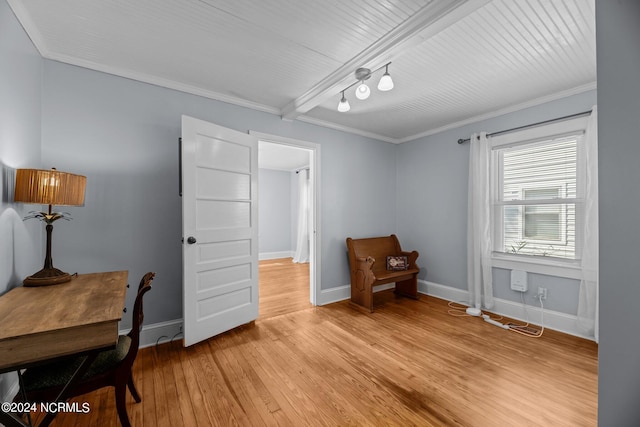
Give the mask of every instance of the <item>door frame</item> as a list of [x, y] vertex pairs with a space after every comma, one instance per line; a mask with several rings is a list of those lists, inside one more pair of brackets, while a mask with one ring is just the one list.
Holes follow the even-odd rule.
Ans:
[[312, 228], [310, 235], [310, 303], [315, 306], [319, 304], [320, 300], [321, 286], [321, 237], [320, 202], [321, 198], [320, 185], [321, 180], [320, 167], [321, 149], [319, 144], [307, 141], [270, 134], [253, 131], [249, 131], [249, 134], [254, 136], [260, 141], [309, 150], [311, 155], [310, 170], [310, 185], [312, 193], [313, 205], [311, 222]]

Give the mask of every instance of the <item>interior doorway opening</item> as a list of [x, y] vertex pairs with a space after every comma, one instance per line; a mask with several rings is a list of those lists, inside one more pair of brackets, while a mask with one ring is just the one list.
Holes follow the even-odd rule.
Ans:
[[255, 133], [259, 141], [259, 223], [259, 320], [308, 308], [316, 304], [319, 284], [318, 218], [319, 146], [313, 143], [286, 138]]

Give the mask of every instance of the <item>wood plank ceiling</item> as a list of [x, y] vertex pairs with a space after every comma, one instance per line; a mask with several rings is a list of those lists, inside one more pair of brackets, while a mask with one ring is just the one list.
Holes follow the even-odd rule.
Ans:
[[[285, 119], [311, 122], [395, 143], [407, 141], [489, 116], [596, 88], [595, 0], [354, 0], [350, 1], [284, 0], [135, 0], [7, 0], [43, 57], [277, 114]], [[358, 102], [351, 88], [345, 92], [352, 110], [341, 114], [336, 109], [342, 90], [355, 82], [354, 71], [360, 67], [376, 68], [388, 62], [396, 88], [383, 93], [374, 88], [383, 71], [379, 71], [370, 79], [371, 98]]]

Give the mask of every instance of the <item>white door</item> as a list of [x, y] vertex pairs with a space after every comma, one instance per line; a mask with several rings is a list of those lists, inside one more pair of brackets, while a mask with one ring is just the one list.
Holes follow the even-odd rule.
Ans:
[[258, 145], [256, 137], [183, 115], [182, 120], [182, 149], [183, 261], [183, 295], [184, 345], [188, 346], [243, 324], [249, 323], [258, 317], [258, 209], [257, 205], [258, 155]]

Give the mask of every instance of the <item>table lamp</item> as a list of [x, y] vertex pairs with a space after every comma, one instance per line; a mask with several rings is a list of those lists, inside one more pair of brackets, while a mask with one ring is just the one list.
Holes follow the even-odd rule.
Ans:
[[14, 197], [14, 202], [48, 205], [48, 212], [32, 212], [25, 219], [38, 218], [46, 223], [46, 254], [43, 269], [26, 278], [23, 282], [24, 286], [38, 286], [59, 284], [71, 281], [71, 276], [67, 273], [53, 267], [51, 249], [53, 222], [61, 218], [69, 220], [69, 213], [52, 212], [52, 205], [80, 206], [84, 204], [86, 177], [69, 173], [58, 171], [53, 167], [51, 170], [26, 169], [17, 169], [16, 174], [16, 181]]

